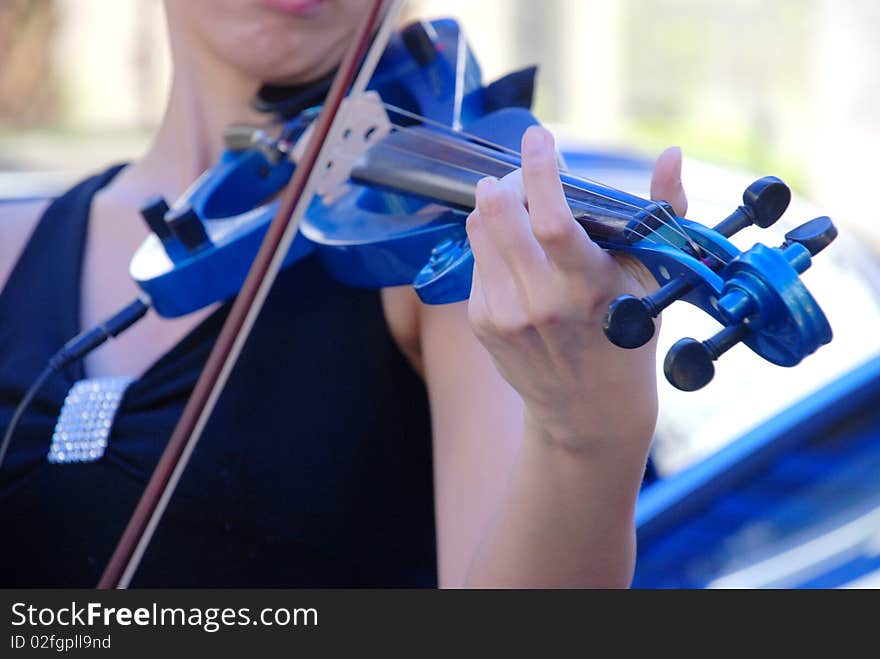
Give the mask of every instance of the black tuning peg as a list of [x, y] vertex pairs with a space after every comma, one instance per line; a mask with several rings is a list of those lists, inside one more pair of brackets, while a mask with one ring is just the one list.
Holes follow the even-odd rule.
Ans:
[[690, 291], [693, 286], [686, 280], [681, 278], [669, 282], [650, 295], [640, 299], [632, 295], [623, 295], [612, 301], [607, 310], [603, 322], [603, 329], [608, 339], [618, 347], [632, 349], [643, 346], [653, 337], [655, 330], [653, 319], [667, 307]]
[[728, 238], [743, 229], [754, 224], [762, 228], [766, 228], [772, 225], [783, 215], [791, 200], [791, 192], [787, 185], [777, 178], [772, 176], [767, 176], [756, 181], [749, 186], [743, 194], [743, 205], [714, 227], [715, 231]]
[[713, 362], [748, 335], [749, 329], [746, 323], [727, 327], [706, 341], [700, 342], [691, 338], [684, 338], [675, 343], [669, 351], [664, 361], [664, 373], [668, 381], [679, 390], [690, 392], [700, 389], [709, 383], [714, 376], [715, 370]]
[[832, 242], [838, 235], [837, 229], [830, 218], [826, 216], [822, 216], [809, 221], [785, 234], [785, 242], [782, 246], [783, 249], [795, 243], [804, 245], [814, 257]]

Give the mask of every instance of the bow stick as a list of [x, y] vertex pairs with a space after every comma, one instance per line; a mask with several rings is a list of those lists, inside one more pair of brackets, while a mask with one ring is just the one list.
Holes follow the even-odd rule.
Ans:
[[[310, 202], [325, 155], [325, 145], [332, 143], [340, 107], [350, 87], [355, 95], [365, 88], [386, 45], [404, 0], [389, 0], [386, 7], [386, 0], [373, 0], [367, 16], [359, 28], [334, 80], [308, 143], [248, 274], [170, 439], [130, 520], [98, 584], [98, 589], [127, 588], [134, 574], [208, 420], [273, 283]], [[354, 84], [359, 64], [363, 59], [364, 63]], [[371, 46], [371, 40], [378, 27], [379, 31]]]

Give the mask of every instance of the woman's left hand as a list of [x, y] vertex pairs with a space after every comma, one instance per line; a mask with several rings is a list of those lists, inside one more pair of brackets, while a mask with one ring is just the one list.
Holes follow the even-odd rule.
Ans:
[[[601, 250], [574, 219], [564, 199], [553, 138], [547, 130], [533, 126], [523, 138], [522, 168], [500, 180], [484, 179], [477, 188], [477, 208], [467, 220], [467, 229], [476, 262], [468, 311], [473, 329], [506, 380], [518, 391], [525, 404], [527, 429], [548, 441], [574, 450], [609, 448], [618, 455], [630, 448], [643, 458], [649, 445], [656, 420], [655, 341], [637, 350], [623, 350], [609, 343], [602, 330], [603, 315], [610, 301], [625, 292], [641, 296], [654, 286], [653, 279], [637, 261]], [[680, 181], [681, 152], [670, 148], [659, 157], [652, 182], [652, 198], [667, 200], [681, 217], [686, 211], [687, 201]]]

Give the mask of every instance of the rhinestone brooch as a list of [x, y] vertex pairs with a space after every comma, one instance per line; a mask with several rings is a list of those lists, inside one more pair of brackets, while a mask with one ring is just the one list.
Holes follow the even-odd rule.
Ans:
[[55, 427], [50, 448], [47, 456], [48, 462], [60, 464], [90, 462], [100, 459], [105, 451], [115, 415], [122, 400], [126, 389], [133, 379], [126, 377], [105, 377], [80, 380], [72, 386], [66, 397]]

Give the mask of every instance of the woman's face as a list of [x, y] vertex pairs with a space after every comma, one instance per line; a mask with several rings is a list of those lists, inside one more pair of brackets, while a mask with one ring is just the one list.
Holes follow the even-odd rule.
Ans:
[[366, 0], [165, 0], [172, 31], [241, 73], [262, 82], [278, 84], [306, 82], [326, 74], [338, 64], [356, 29], [372, 4]]

